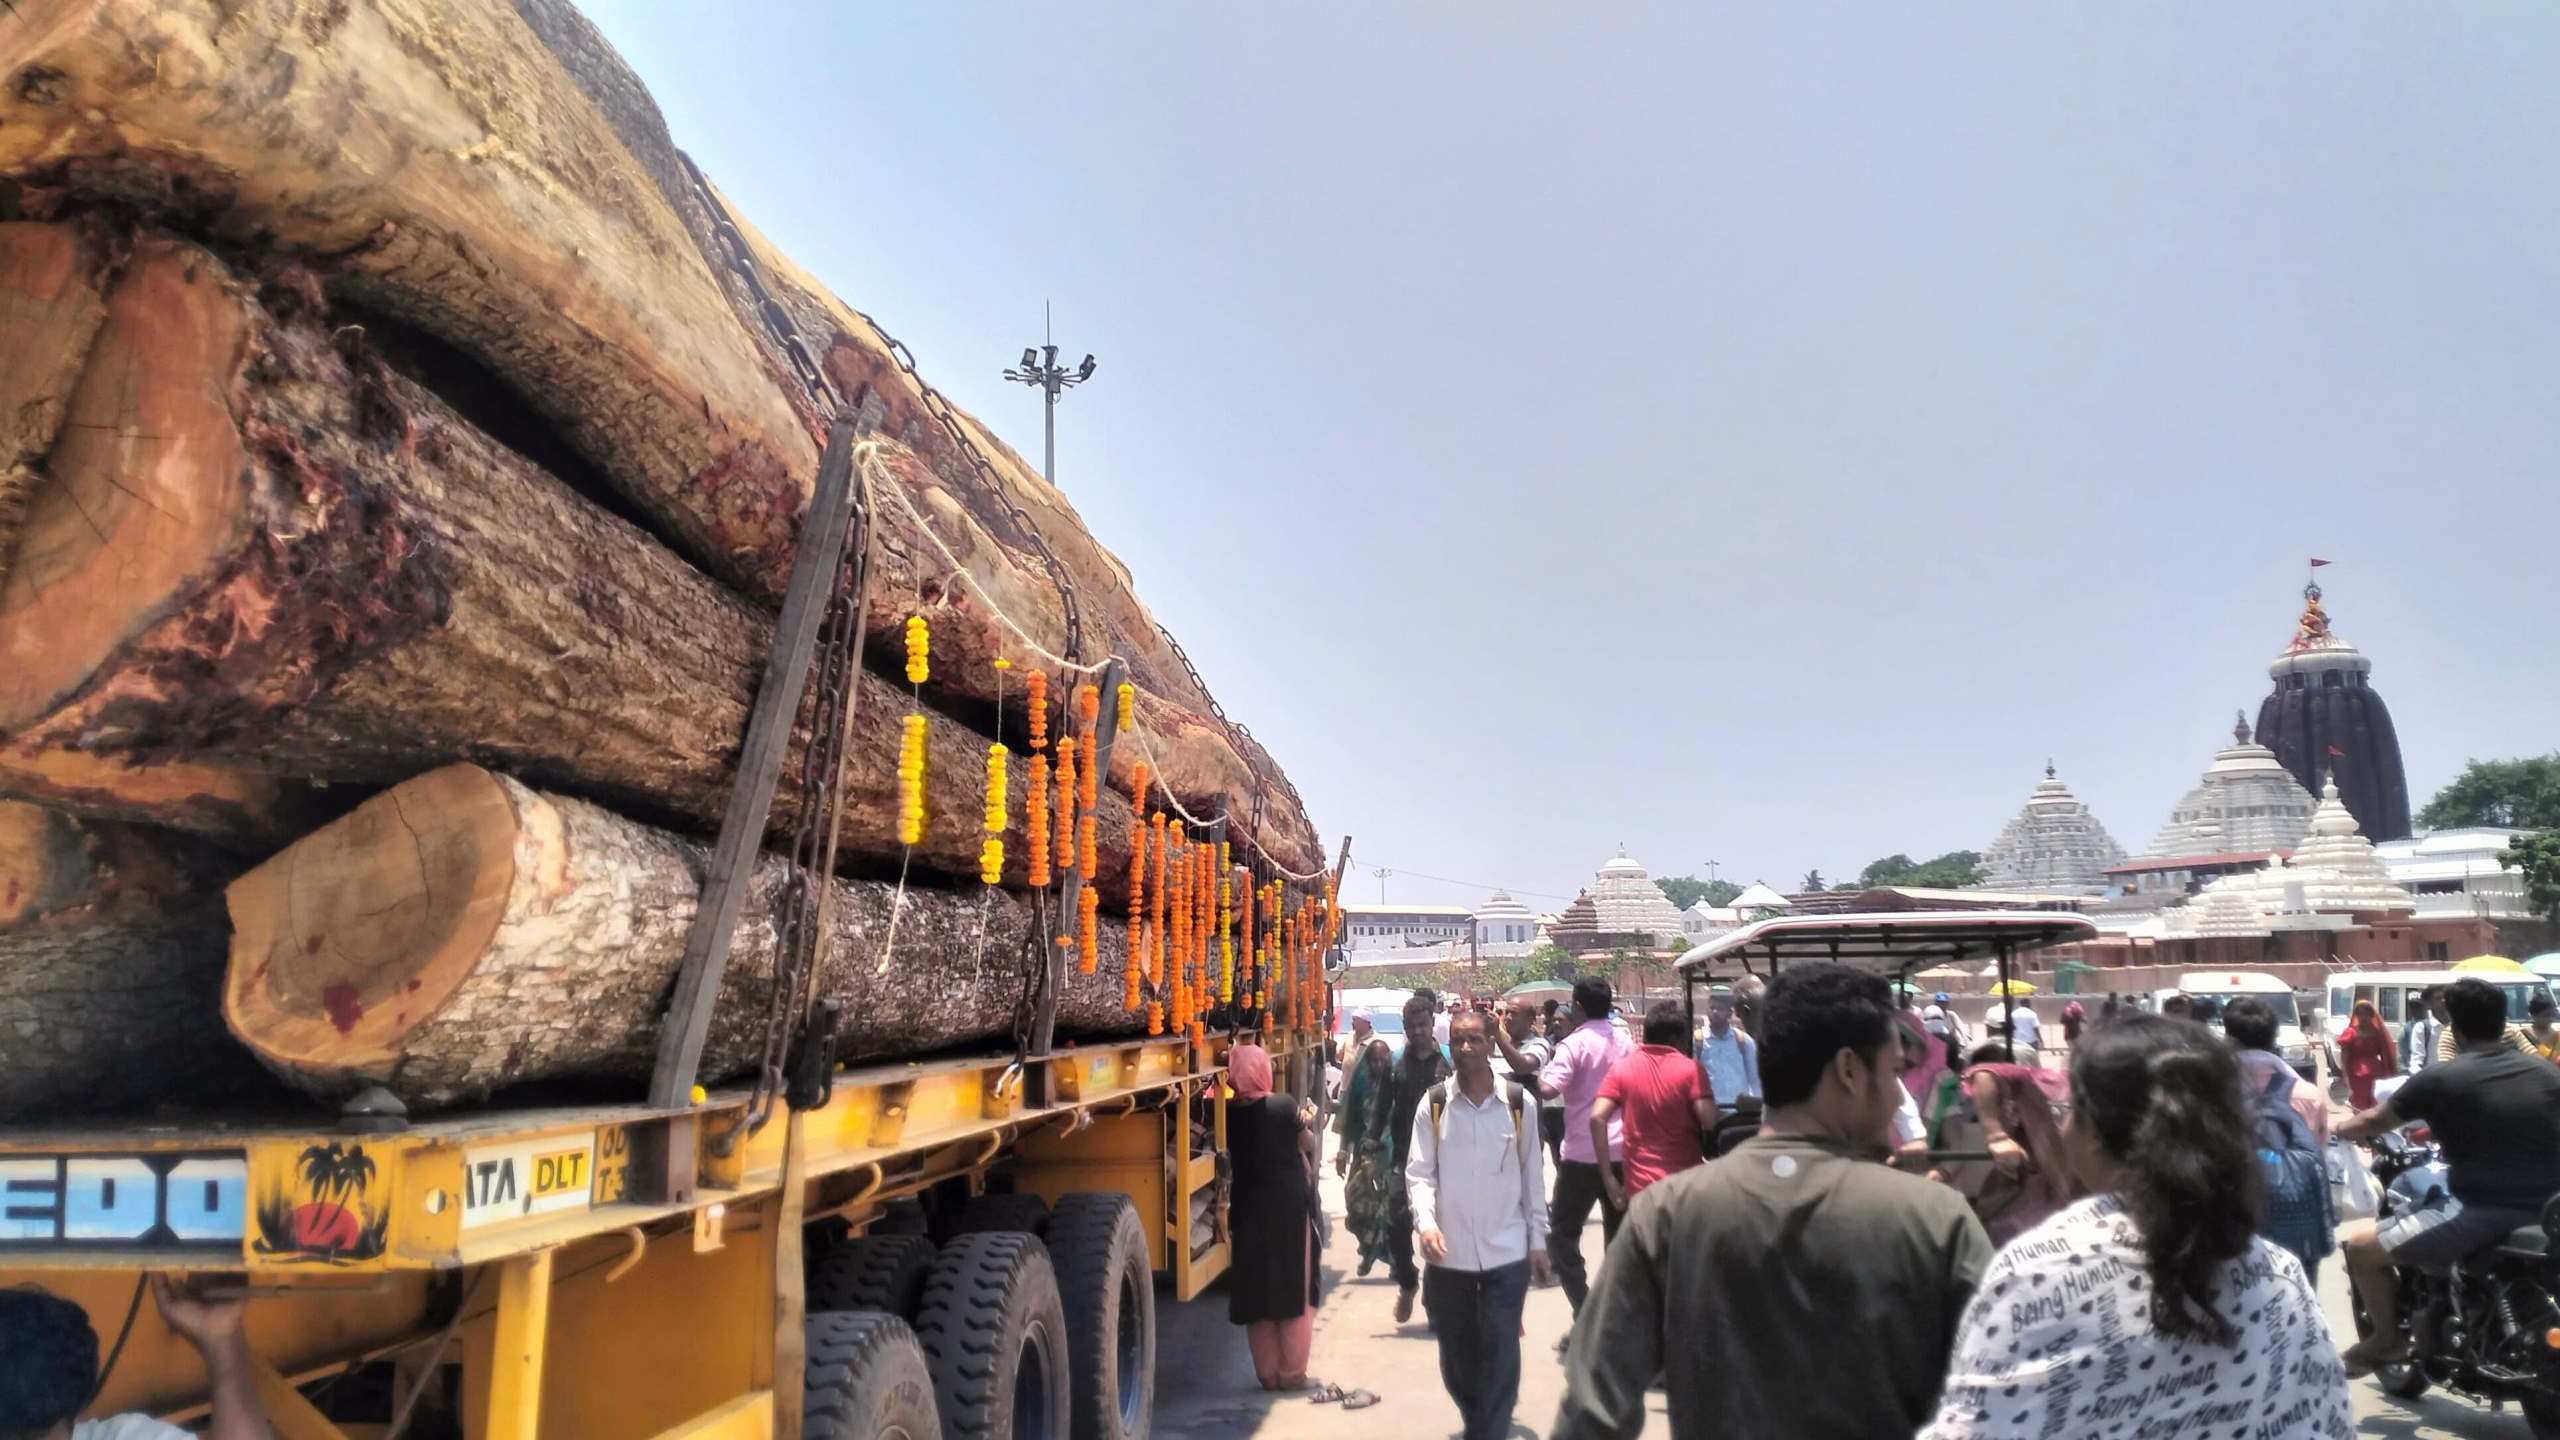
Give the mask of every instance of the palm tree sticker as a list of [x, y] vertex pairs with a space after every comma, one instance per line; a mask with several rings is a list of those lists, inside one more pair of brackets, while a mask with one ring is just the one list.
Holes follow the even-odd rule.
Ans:
[[258, 1212], [260, 1253], [343, 1261], [372, 1259], [384, 1250], [388, 1215], [368, 1215], [363, 1199], [378, 1170], [362, 1146], [334, 1141], [304, 1148], [296, 1161], [300, 1195], [271, 1193], [261, 1197]]

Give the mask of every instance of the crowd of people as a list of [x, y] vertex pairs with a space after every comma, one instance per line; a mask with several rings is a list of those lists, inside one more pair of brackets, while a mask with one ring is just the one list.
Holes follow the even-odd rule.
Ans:
[[[2430, 991], [2397, 1037], [2362, 1003], [2333, 1040], [2312, 1024], [2310, 1079], [2281, 1053], [2278, 1009], [2260, 998], [2064, 1007], [2054, 1050], [2027, 1002], [1972, 1035], [1943, 996], [1897, 995], [1881, 977], [1812, 963], [1767, 982], [1712, 990], [1697, 1029], [1677, 1001], [1620, 1018], [1605, 980], [1578, 981], [1569, 1006], [1508, 1004], [1450, 1012], [1427, 990], [1407, 1001], [1401, 1047], [1355, 1020], [1334, 1132], [1361, 1269], [1391, 1265], [1399, 1324], [1421, 1303], [1466, 1440], [1495, 1440], [1513, 1429], [1525, 1295], [1553, 1275], [1573, 1311], [1557, 1440], [1636, 1435], [1649, 1389], [1664, 1391], [1675, 1435], [1910, 1435], [1957, 1440], [2096, 1433], [2138, 1414], [2146, 1433], [2349, 1435], [2348, 1377], [2400, 1361], [2394, 1267], [2457, 1259], [2533, 1222], [2560, 1188], [2560, 1034], [2544, 1001], [2528, 1025], [2508, 1025], [2504, 992], [2476, 979]], [[2420, 1119], [2431, 1127], [2449, 1170], [2447, 1194], [2383, 1221], [2338, 1222], [2326, 1160], [2334, 1135], [2359, 1142]], [[2315, 1299], [2320, 1264], [2339, 1248], [2373, 1332], [2341, 1350]], [[2331, 1077], [2352, 1101], [2353, 1119], [2331, 1124]]]

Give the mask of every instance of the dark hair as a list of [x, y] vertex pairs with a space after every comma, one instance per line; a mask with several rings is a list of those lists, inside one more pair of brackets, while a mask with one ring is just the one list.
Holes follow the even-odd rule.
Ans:
[[1490, 1015], [1470, 1007], [1452, 1012], [1449, 1023], [1453, 1042], [1460, 1023], [1472, 1022], [1481, 1033], [1490, 1039], [1493, 1031]]
[[2222, 1012], [2223, 1028], [2227, 1038], [2242, 1049], [2273, 1050], [2277, 1044], [2278, 1022], [2272, 1007], [2262, 1000], [2245, 996], [2233, 1000]]
[[2528, 1005], [2529, 1014], [2536, 1016], [2552, 1013], [2560, 1008], [2547, 994], [2536, 994]]
[[2011, 1059], [2011, 1047], [2007, 1041], [1993, 1040], [1978, 1045], [1966, 1058], [1967, 1066], [1994, 1063], [2009, 1063]]
[[29, 1285], [0, 1291], [0, 1354], [8, 1358], [0, 1367], [0, 1437], [40, 1436], [75, 1418], [89, 1401], [97, 1382], [98, 1338], [81, 1306]]
[[2448, 1020], [2460, 1041], [2477, 1043], [2498, 1039], [2504, 1033], [2506, 1021], [2506, 998], [2499, 988], [2475, 977], [2467, 977], [2446, 988], [2442, 997]]
[[2423, 1002], [2433, 1001], [2441, 997], [2444, 991], [2444, 987], [2432, 984], [2422, 988], [2417, 998]]
[[1680, 1001], [1665, 1000], [1654, 1003], [1646, 1012], [1643, 1027], [1643, 1043], [1682, 1047], [1690, 1037], [1690, 1023], [1685, 1006]]
[[1553, 1015], [1560, 1007], [1560, 1002], [1551, 997], [1542, 1002], [1539, 1012], [1542, 1018]]
[[1401, 1008], [1409, 1008], [1418, 1003], [1436, 1011], [1438, 1007], [1438, 996], [1434, 990], [1426, 987], [1414, 989]]
[[2182, 993], [2173, 995], [2160, 1002], [2159, 1013], [2165, 1016], [2178, 1017], [2192, 1017], [2194, 1001]]
[[1760, 1064], [1764, 1101], [1770, 1108], [1798, 1104], [1814, 1094], [1821, 1077], [1841, 1050], [1848, 1049], [1874, 1065], [1882, 1048], [1895, 1038], [1895, 1007], [1889, 985], [1880, 977], [1832, 963], [1816, 963], [1788, 969], [1769, 984], [1761, 1009]]
[[2102, 1149], [2117, 1162], [2122, 1180], [2121, 1198], [2140, 1235], [2151, 1289], [2150, 1320], [2161, 1335], [2230, 1347], [2238, 1340], [2232, 1322], [2215, 1308], [2220, 1268], [2252, 1249], [2263, 1187], [2253, 1124], [2243, 1104], [2241, 1073], [2232, 1051], [2201, 1027], [2171, 1019], [2136, 1015], [2087, 1035], [2074, 1054], [2071, 1073], [2076, 1119], [2091, 1126]]
[[1572, 990], [1572, 1000], [1587, 1019], [1605, 1019], [1613, 1009], [1613, 990], [1608, 980], [1595, 976], [1585, 976], [1575, 981]]

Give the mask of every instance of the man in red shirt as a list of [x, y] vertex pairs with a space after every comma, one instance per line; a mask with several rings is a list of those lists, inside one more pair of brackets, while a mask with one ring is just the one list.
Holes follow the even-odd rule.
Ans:
[[1645, 1016], [1642, 1044], [1622, 1058], [1605, 1077], [1590, 1115], [1595, 1151], [1605, 1147], [1613, 1118], [1622, 1128], [1624, 1181], [1608, 1166], [1601, 1170], [1610, 1203], [1621, 1210], [1646, 1186], [1704, 1162], [1702, 1137], [1716, 1117], [1715, 1101], [1702, 1064], [1689, 1052], [1690, 1022], [1680, 1002], [1665, 1000], [1652, 1005]]

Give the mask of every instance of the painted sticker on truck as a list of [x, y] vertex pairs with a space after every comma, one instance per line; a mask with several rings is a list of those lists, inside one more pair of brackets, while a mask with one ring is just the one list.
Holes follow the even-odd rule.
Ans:
[[592, 1131], [465, 1150], [465, 1203], [461, 1225], [465, 1229], [546, 1213], [583, 1209], [591, 1203], [596, 1171], [596, 1134]]
[[203, 1246], [237, 1250], [244, 1238], [248, 1215], [248, 1165], [243, 1151], [202, 1152], [147, 1152], [127, 1154], [13, 1155], [0, 1159], [0, 1250], [61, 1245]]

